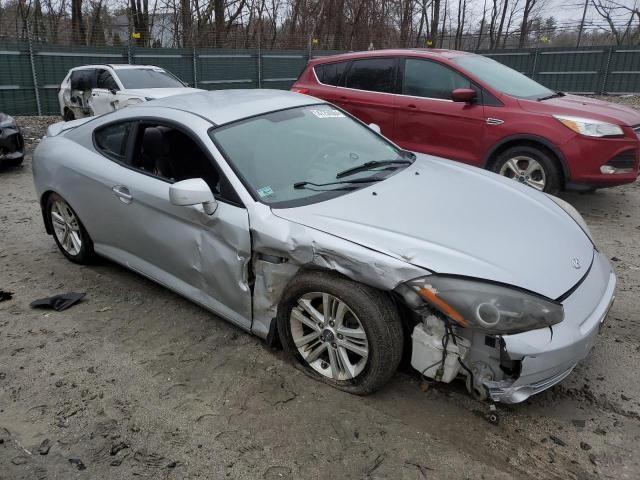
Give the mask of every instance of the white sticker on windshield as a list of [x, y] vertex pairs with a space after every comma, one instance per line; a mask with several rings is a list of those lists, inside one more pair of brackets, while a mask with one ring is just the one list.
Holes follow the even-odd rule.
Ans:
[[265, 186], [256, 190], [258, 194], [261, 198], [269, 197], [273, 195], [274, 194], [273, 190], [271, 186]]
[[333, 109], [311, 109], [311, 112], [316, 116], [323, 119], [326, 118], [342, 118], [346, 116], [341, 112], [337, 110]]

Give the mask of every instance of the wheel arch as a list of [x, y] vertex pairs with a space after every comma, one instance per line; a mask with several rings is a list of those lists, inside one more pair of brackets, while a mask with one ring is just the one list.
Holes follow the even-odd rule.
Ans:
[[541, 149], [548, 153], [553, 160], [559, 165], [562, 176], [560, 185], [564, 186], [570, 179], [570, 171], [563, 154], [554, 144], [545, 138], [536, 135], [526, 134], [519, 134], [506, 137], [502, 139], [491, 147], [491, 148], [484, 156], [482, 164], [483, 168], [490, 169], [493, 164], [501, 153], [514, 146], [529, 146]]
[[51, 195], [55, 193], [53, 190], [47, 190], [41, 195], [40, 199], [40, 203], [42, 215], [46, 233], [53, 236], [53, 228], [49, 216], [47, 212], [47, 203], [48, 199]]
[[[295, 278], [301, 275], [315, 272], [335, 275], [349, 281], [360, 283], [379, 292], [382, 295], [386, 297], [395, 305], [402, 325], [405, 332], [405, 340], [403, 360], [403, 364], [407, 361], [406, 357], [410, 359], [412, 345], [411, 342], [411, 332], [417, 321], [410, 308], [405, 304], [400, 296], [394, 289], [385, 290], [367, 283], [356, 280], [335, 269], [328, 268], [317, 265], [310, 264], [308, 265], [302, 265], [296, 273], [290, 277], [287, 283], [293, 282]], [[265, 340], [268, 346], [275, 349], [281, 349], [282, 345], [280, 341], [277, 322], [277, 312], [276, 317], [272, 318], [269, 325], [269, 330]], [[278, 300], [277, 311], [279, 311], [287, 287], [286, 286]]]

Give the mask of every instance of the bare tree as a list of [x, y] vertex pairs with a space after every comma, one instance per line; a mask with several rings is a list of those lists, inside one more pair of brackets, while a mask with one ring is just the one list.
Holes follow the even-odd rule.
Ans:
[[530, 17], [536, 4], [539, 0], [525, 0], [523, 14], [521, 23], [519, 44], [519, 48], [523, 48], [525, 46], [528, 36], [530, 24]]
[[83, 19], [82, 12], [82, 0], [71, 0], [71, 16], [72, 38], [72, 43], [79, 45], [84, 45], [86, 41], [86, 31]]

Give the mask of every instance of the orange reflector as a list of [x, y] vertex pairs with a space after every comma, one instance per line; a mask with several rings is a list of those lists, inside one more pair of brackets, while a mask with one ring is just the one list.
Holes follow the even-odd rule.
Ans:
[[466, 328], [467, 323], [461, 314], [443, 300], [436, 295], [432, 290], [425, 288], [420, 288], [419, 291], [420, 295], [441, 311], [443, 313], [462, 326]]

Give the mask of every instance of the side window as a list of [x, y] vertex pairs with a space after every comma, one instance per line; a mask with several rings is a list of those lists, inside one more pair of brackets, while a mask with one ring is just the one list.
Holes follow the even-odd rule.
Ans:
[[393, 84], [395, 60], [391, 58], [371, 58], [373, 59], [354, 60], [349, 71], [348, 70], [345, 86], [349, 88], [388, 93], [393, 93]]
[[126, 161], [126, 152], [129, 136], [131, 132], [133, 123], [129, 122], [108, 125], [96, 130], [94, 134], [95, 144], [98, 149], [107, 156], [121, 162]]
[[114, 79], [108, 70], [101, 69], [103, 70], [98, 70], [97, 77], [97, 88], [105, 89], [110, 90], [119, 90], [118, 86]]
[[333, 63], [318, 65], [315, 66], [314, 69], [319, 81], [324, 84], [329, 85], [336, 86], [340, 85], [340, 81], [346, 69], [348, 62], [336, 62], [338, 63]]
[[405, 62], [403, 79], [402, 94], [422, 97], [442, 99], [450, 99], [452, 90], [459, 88], [474, 88], [471, 82], [453, 70], [439, 63], [432, 61], [407, 58]]
[[139, 125], [138, 132], [131, 163], [133, 168], [173, 183], [179, 181], [194, 178], [202, 178], [209, 186], [213, 194], [217, 197], [238, 204], [242, 203], [226, 178], [211, 161], [210, 158], [190, 136], [178, 129], [162, 124], [144, 122]]

